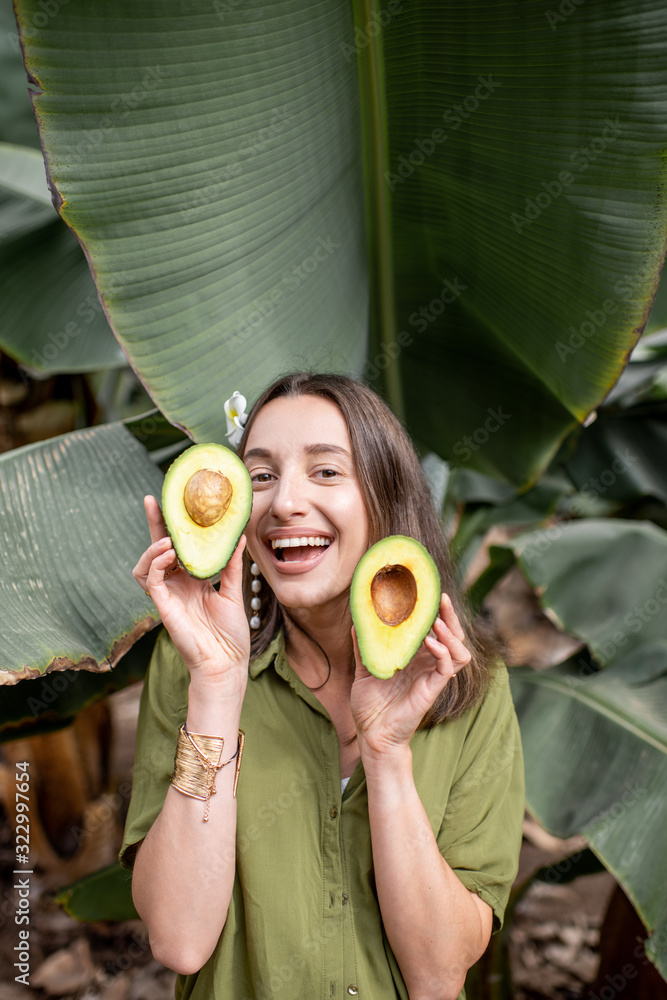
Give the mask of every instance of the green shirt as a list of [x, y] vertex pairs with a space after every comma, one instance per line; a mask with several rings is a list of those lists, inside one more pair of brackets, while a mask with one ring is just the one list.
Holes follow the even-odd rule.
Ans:
[[[183, 1000], [340, 1000], [354, 995], [364, 1000], [408, 999], [407, 990], [385, 934], [375, 893], [365, 777], [362, 765], [358, 764], [342, 796], [337, 734], [325, 709], [288, 664], [281, 632], [266, 652], [251, 663], [240, 725], [247, 735], [238, 787], [237, 870], [228, 917], [214, 953], [198, 974], [179, 978], [175, 995]], [[518, 863], [524, 801], [521, 744], [505, 666], [496, 668], [484, 700], [457, 719], [415, 734], [411, 743], [415, 782], [442, 854], [466, 887], [478, 893], [493, 908], [495, 929], [499, 927]], [[161, 809], [172, 773], [178, 726], [186, 719], [189, 674], [166, 632], [159, 637], [143, 693], [139, 719], [133, 789], [121, 858], [127, 866]], [[398, 852], [411, 848], [397, 843]]]

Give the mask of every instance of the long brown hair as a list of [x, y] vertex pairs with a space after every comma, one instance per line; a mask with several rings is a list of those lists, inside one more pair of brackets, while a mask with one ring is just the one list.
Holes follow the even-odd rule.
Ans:
[[[472, 662], [451, 679], [422, 722], [421, 728], [427, 728], [460, 714], [480, 699], [486, 688], [490, 663], [497, 653], [485, 622], [472, 622], [456, 585], [445, 541], [418, 457], [407, 433], [384, 401], [363, 383], [344, 375], [295, 372], [280, 378], [265, 390], [251, 409], [237, 452], [242, 459], [249, 433], [258, 412], [269, 402], [280, 397], [320, 396], [339, 406], [347, 425], [357, 474], [369, 518], [369, 546], [388, 535], [401, 534], [410, 536], [421, 542], [431, 554], [439, 570], [443, 589], [451, 598], [466, 635], [466, 643], [472, 654]], [[286, 620], [294, 621], [267, 587], [262, 594], [262, 623], [251, 639], [251, 656], [255, 657], [266, 649]], [[249, 615], [251, 592], [250, 560], [246, 559], [244, 570], [244, 597]]]

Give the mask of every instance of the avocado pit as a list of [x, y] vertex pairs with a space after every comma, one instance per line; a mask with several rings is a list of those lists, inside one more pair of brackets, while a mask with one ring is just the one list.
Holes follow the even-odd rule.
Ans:
[[372, 580], [370, 590], [372, 603], [376, 614], [384, 624], [391, 626], [399, 625], [410, 617], [417, 603], [418, 591], [414, 576], [408, 568], [402, 565], [386, 565], [376, 573]]
[[185, 486], [183, 501], [188, 514], [193, 521], [202, 527], [210, 527], [222, 519], [230, 504], [233, 491], [232, 486], [228, 478], [221, 473], [210, 469], [200, 469], [191, 475]]

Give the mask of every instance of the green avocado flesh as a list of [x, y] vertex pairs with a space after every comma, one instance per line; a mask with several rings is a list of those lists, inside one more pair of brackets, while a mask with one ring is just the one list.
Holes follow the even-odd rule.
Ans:
[[207, 579], [215, 575], [227, 565], [247, 524], [252, 509], [252, 484], [244, 464], [232, 451], [219, 444], [203, 444], [190, 447], [177, 458], [168, 470], [164, 480], [162, 494], [162, 511], [166, 526], [181, 564], [194, 578]]
[[394, 535], [379, 541], [366, 552], [357, 565], [351, 585], [350, 607], [362, 661], [367, 670], [378, 678], [386, 679], [407, 665], [416, 653], [437, 617], [441, 596], [441, 584], [437, 567], [427, 550], [417, 540], [401, 535]]

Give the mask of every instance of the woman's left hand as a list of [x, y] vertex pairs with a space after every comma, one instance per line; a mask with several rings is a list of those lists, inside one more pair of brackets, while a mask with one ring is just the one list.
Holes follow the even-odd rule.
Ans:
[[448, 594], [442, 594], [439, 613], [432, 630], [408, 665], [388, 679], [380, 679], [369, 673], [361, 662], [356, 637], [353, 629], [356, 671], [351, 691], [351, 710], [355, 721], [361, 754], [369, 753], [375, 756], [381, 756], [407, 745], [422, 719], [453, 675], [470, 662], [472, 656], [464, 644], [465, 636]]

